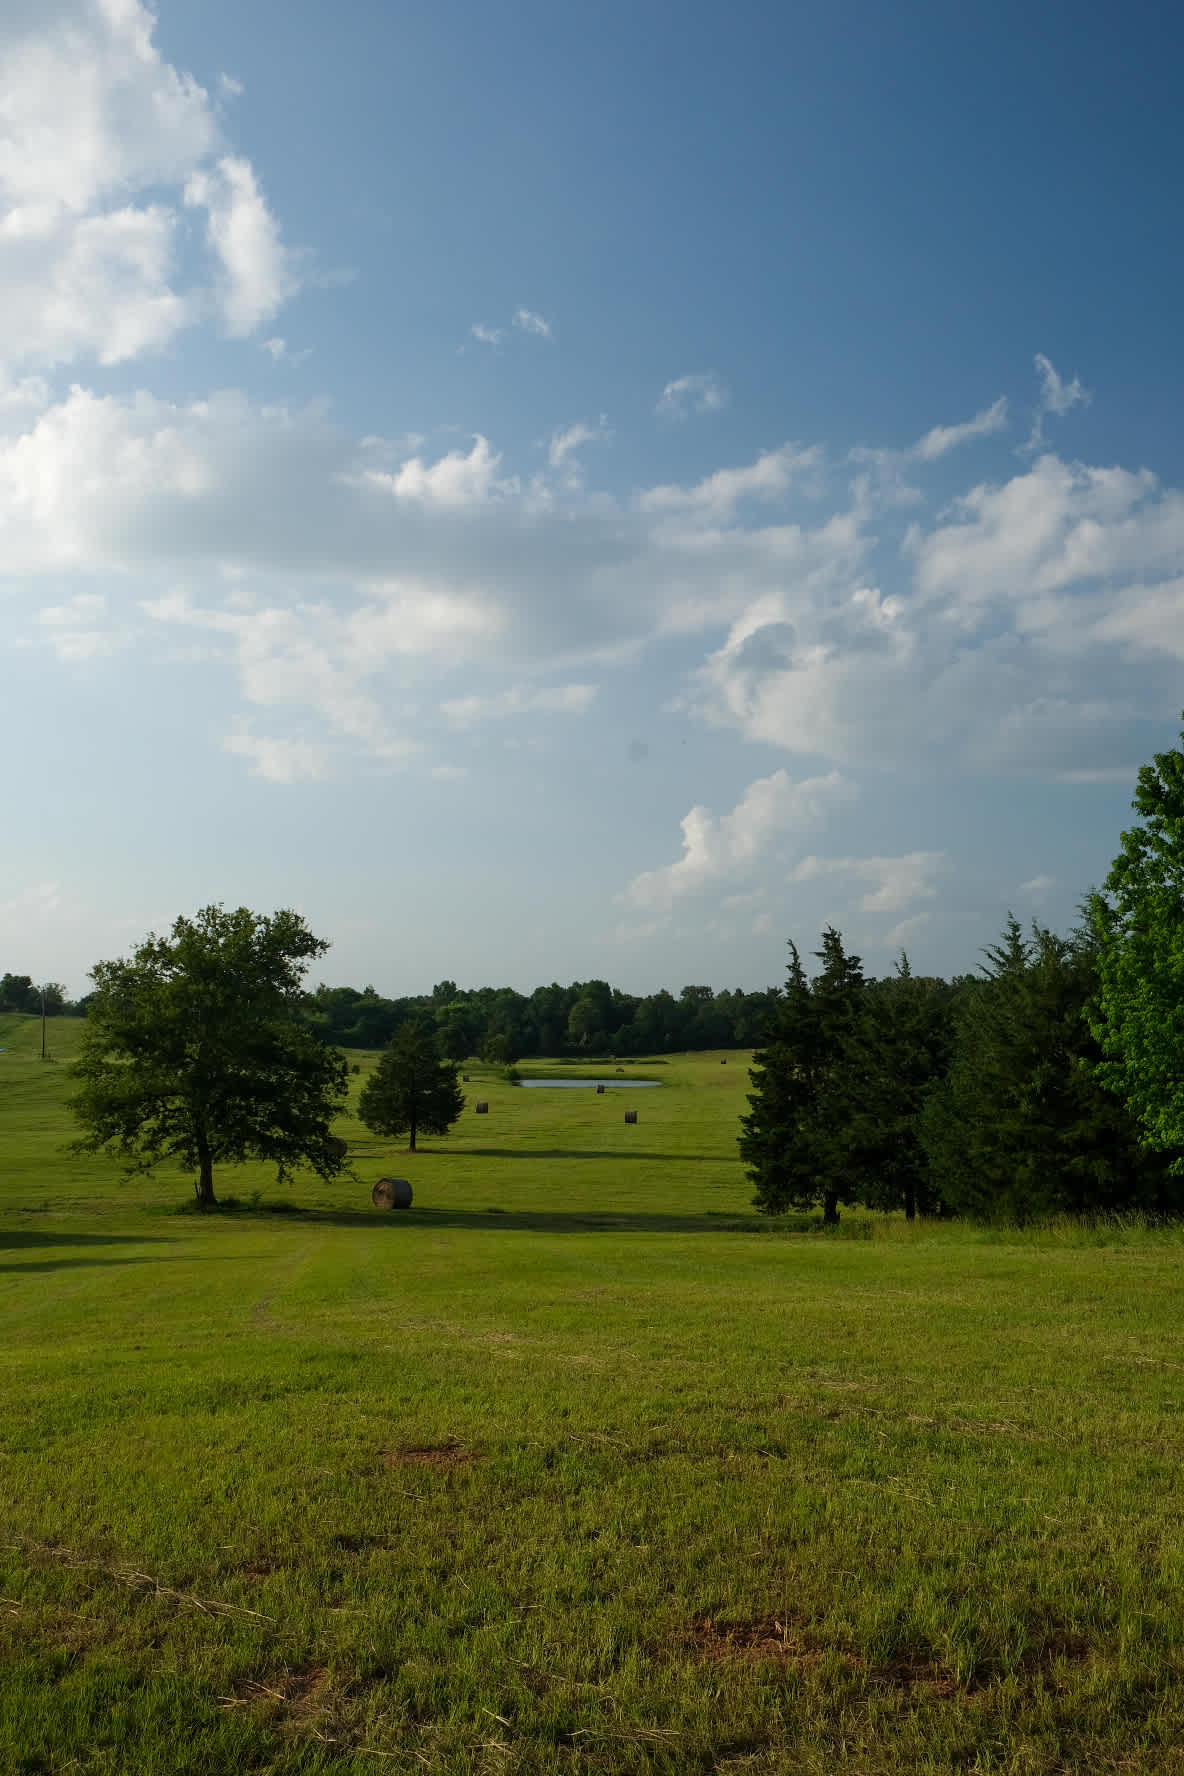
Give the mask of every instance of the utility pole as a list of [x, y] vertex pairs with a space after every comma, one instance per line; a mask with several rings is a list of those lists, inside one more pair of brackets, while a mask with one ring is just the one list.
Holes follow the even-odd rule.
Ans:
[[40, 1057], [43, 1062], [46, 1058], [46, 992], [45, 985], [43, 982], [40, 989], [41, 997], [41, 1052]]

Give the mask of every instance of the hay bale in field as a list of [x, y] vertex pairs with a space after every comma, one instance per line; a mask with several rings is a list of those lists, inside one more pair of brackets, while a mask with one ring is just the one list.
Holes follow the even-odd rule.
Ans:
[[722, 1058], [720, 1064], [725, 1066], [727, 1063], [727, 1058]]
[[617, 1073], [622, 1073], [626, 1070], [623, 1067], [619, 1066], [615, 1069]]
[[413, 1194], [411, 1184], [403, 1178], [384, 1177], [375, 1184], [372, 1191], [372, 1201], [375, 1207], [385, 1209], [406, 1209], [411, 1206]]
[[605, 1087], [603, 1083], [597, 1084], [595, 1089], [597, 1095], [603, 1095], [605, 1092]]
[[487, 1114], [489, 1108], [488, 1101], [483, 1100], [476, 1103], [475, 1108], [476, 1114]]
[[636, 1124], [638, 1120], [638, 1112], [634, 1110], [625, 1111], [625, 1124]]

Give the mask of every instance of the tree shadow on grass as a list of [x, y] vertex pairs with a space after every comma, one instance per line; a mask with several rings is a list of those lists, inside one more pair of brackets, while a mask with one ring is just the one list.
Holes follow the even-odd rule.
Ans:
[[[482, 1157], [521, 1160], [582, 1160], [653, 1161], [665, 1163], [710, 1163], [721, 1164], [740, 1163], [734, 1154], [687, 1154], [674, 1151], [658, 1152], [624, 1148], [611, 1150], [522, 1149], [458, 1147], [449, 1151], [450, 1156]], [[417, 1152], [416, 1158], [429, 1156], [433, 1151], [443, 1153], [443, 1149], [424, 1149]]]
[[68, 1268], [128, 1266], [174, 1261], [171, 1255], [166, 1259], [163, 1255], [154, 1254], [146, 1256], [125, 1255], [110, 1257], [69, 1257], [8, 1263], [0, 1263], [0, 1274], [6, 1273], [15, 1275], [50, 1272]]
[[137, 1233], [109, 1234], [95, 1234], [34, 1228], [0, 1228], [0, 1251], [63, 1246], [79, 1248], [125, 1244], [143, 1245], [169, 1242], [168, 1236]]
[[300, 1215], [301, 1220], [321, 1225], [411, 1232], [454, 1229], [469, 1231], [562, 1233], [591, 1233], [752, 1234], [808, 1231], [813, 1222], [805, 1216], [778, 1221], [739, 1212], [704, 1212], [694, 1215], [671, 1213], [555, 1210], [479, 1210], [414, 1208], [404, 1211], [347, 1210], [306, 1210]]

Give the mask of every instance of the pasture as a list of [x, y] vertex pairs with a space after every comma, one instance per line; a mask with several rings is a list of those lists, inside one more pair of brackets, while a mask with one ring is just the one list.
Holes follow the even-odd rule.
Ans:
[[[185, 1212], [191, 1184], [176, 1172], [127, 1183], [114, 1161], [66, 1156], [65, 1065], [81, 1026], [51, 1024], [55, 1065], [39, 1063], [36, 1021], [0, 1017], [0, 1771], [18, 1776], [193, 1773], [669, 1773], [1180, 1772], [1184, 1738], [1184, 1240], [1172, 1230], [1003, 1234], [846, 1218], [837, 1235], [771, 1228], [751, 1214], [734, 1138], [748, 1078], [743, 1056], [685, 1056], [625, 1069], [664, 1084], [650, 1092], [521, 1091], [474, 1065], [467, 1111], [451, 1136], [407, 1156], [342, 1120], [360, 1181], [278, 1187], [262, 1168], [216, 1178], [245, 1207], [206, 1219]], [[406, 1215], [374, 1212], [369, 1185], [387, 1171], [411, 1179], [416, 1206]]]

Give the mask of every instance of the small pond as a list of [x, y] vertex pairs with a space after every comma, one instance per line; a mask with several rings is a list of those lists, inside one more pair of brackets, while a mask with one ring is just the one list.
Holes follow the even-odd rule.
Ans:
[[523, 1078], [518, 1083], [524, 1088], [585, 1089], [594, 1090], [599, 1085], [614, 1089], [640, 1089], [659, 1086], [661, 1081], [653, 1081], [616, 1078], [596, 1079], [573, 1079], [563, 1078], [527, 1079]]

